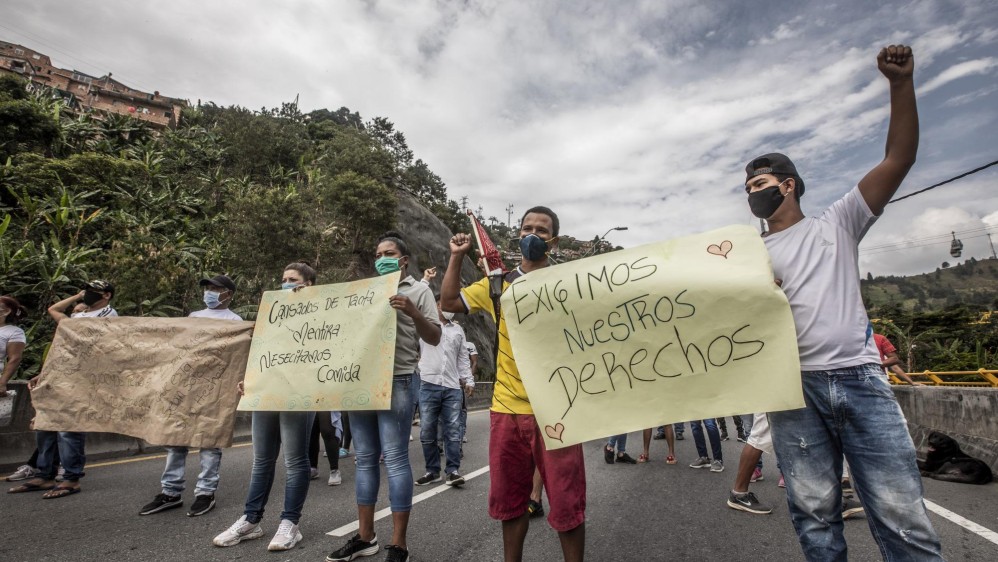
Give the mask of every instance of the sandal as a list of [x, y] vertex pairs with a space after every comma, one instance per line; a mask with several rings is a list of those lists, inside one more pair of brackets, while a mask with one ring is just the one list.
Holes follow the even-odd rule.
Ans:
[[666, 459], [666, 463], [672, 465], [678, 464], [676, 458], [672, 455], [668, 455]]
[[56, 485], [55, 480], [49, 480], [35, 479], [11, 488], [7, 492], [12, 494], [39, 491], [45, 491], [53, 489]]
[[41, 497], [44, 499], [56, 499], [79, 493], [81, 490], [79, 485], [71, 486], [59, 485], [52, 488]]
[[638, 463], [647, 463], [649, 460], [649, 456], [643, 453], [641, 454], [640, 454], [637, 460]]

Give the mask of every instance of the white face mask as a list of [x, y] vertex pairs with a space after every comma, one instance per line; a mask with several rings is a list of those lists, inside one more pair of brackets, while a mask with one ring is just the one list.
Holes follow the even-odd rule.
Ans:
[[447, 320], [449, 322], [454, 318], [455, 314], [455, 313], [447, 311], [442, 311], [442, 315], [446, 321]]

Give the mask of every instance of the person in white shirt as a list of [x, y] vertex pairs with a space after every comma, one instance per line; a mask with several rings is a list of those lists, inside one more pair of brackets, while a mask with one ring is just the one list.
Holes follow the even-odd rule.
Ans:
[[452, 321], [454, 313], [440, 311], [440, 302], [438, 297], [437, 302], [438, 316], [442, 326], [441, 340], [437, 345], [431, 345], [420, 339], [420, 357], [418, 367], [421, 379], [419, 405], [421, 422], [420, 439], [426, 464], [426, 473], [414, 483], [419, 486], [441, 481], [441, 463], [437, 437], [439, 423], [443, 425], [444, 441], [444, 451], [446, 458], [446, 484], [454, 486], [464, 485], [464, 478], [459, 474], [461, 455], [460, 413], [463, 396], [462, 385], [467, 393], [473, 390], [474, 384], [466, 338], [463, 328]]
[[[38, 476], [9, 491], [14, 493], [45, 490], [44, 499], [60, 498], [75, 494], [81, 491], [79, 481], [84, 476], [86, 432], [52, 431], [39, 430], [35, 432], [38, 451]], [[86, 310], [72, 313], [72, 318], [86, 318], [103, 319], [117, 317], [117, 313], [110, 304], [115, 292], [113, 284], [105, 280], [93, 280], [86, 284], [80, 292], [64, 299], [48, 308], [48, 314], [57, 324], [69, 318], [65, 311], [80, 301], [86, 306]], [[65, 470], [62, 482], [56, 483], [57, 465], [55, 455], [57, 447], [59, 460]], [[37, 384], [38, 377], [34, 377], [29, 384], [30, 388]]]
[[870, 322], [859, 291], [858, 244], [874, 221], [879, 217], [916, 160], [919, 132], [911, 48], [893, 44], [881, 50], [877, 58], [878, 69], [888, 79], [890, 91], [890, 115], [884, 159], [853, 188], [818, 217], [804, 217], [799, 202], [805, 186], [792, 161], [783, 154], [771, 153], [752, 159], [747, 166], [745, 187], [751, 212], [767, 221], [769, 229], [764, 239], [778, 284], [787, 296], [795, 322], [802, 373], [801, 378], [806, 408], [768, 413], [773, 446], [786, 481], [789, 511], [804, 554], [808, 560], [845, 560], [848, 548], [843, 534], [842, 489], [843, 455], [850, 466], [855, 490], [867, 512], [871, 530], [885, 560], [941, 560], [941, 545], [926, 512], [913, 443], [896, 399], [883, 374]]
[[7, 383], [17, 371], [26, 345], [26, 337], [23, 329], [15, 324], [26, 316], [23, 306], [14, 297], [2, 296], [0, 300], [0, 397], [7, 396]]
[[[182, 493], [185, 488], [185, 469], [189, 448], [182, 446], [168, 446], [165, 467], [161, 479], [161, 493], [156, 495], [154, 499], [140, 510], [139, 515], [148, 515], [183, 506]], [[189, 317], [239, 321], [244, 319], [229, 309], [236, 287], [232, 279], [225, 275], [217, 275], [209, 279], [203, 279], [198, 283], [203, 290], [203, 301], [206, 308], [189, 313]], [[195, 499], [187, 513], [191, 517], [203, 515], [213, 509], [219, 480], [219, 470], [222, 453], [221, 448], [201, 448], [199, 453], [201, 469], [195, 489]]]
[[474, 390], [474, 375], [477, 369], [478, 355], [477, 348], [474, 343], [467, 340], [465, 345], [469, 353], [470, 365], [470, 370], [472, 374], [471, 381], [472, 383], [470, 389], [465, 384], [463, 385], [464, 394], [462, 398], [462, 405], [459, 417], [461, 442], [462, 442], [462, 459], [463, 457], [463, 443], [467, 442], [466, 432], [467, 426], [467, 417], [468, 413], [467, 406], [467, 400], [472, 394]]

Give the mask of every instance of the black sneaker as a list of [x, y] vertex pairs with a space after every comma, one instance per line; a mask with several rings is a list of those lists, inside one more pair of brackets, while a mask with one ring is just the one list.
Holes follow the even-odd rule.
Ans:
[[462, 486], [466, 482], [463, 476], [456, 472], [447, 475], [446, 479], [445, 484], [451, 486], [458, 487]]
[[430, 473], [428, 472], [414, 482], [416, 486], [421, 486], [441, 481], [442, 479], [439, 473]]
[[656, 432], [653, 437], [654, 440], [664, 440], [666, 436], [664, 432]]
[[747, 439], [746, 435], [742, 432], [739, 432], [737, 437], [737, 441], [743, 443], [747, 443]]
[[528, 504], [527, 511], [529, 518], [534, 518], [543, 516], [544, 512], [543, 505], [539, 502], [533, 500], [529, 500]]
[[386, 548], [387, 555], [385, 559], [386, 562], [407, 562], [409, 559], [409, 554], [407, 549], [394, 545], [387, 545]]
[[605, 445], [604, 450], [604, 456], [606, 464], [613, 464], [615, 461], [615, 455], [614, 450], [610, 447]]
[[207, 495], [197, 495], [195, 499], [188, 511], [186, 516], [193, 517], [202, 515], [212, 510], [215, 506], [215, 499], [213, 494], [209, 494]]
[[326, 557], [326, 562], [348, 562], [357, 558], [374, 555], [380, 550], [376, 535], [371, 541], [362, 541], [358, 533], [348, 540], [347, 544], [339, 549], [333, 552]]
[[727, 441], [729, 438], [728, 433], [725, 431], [721, 431], [720, 434], [720, 440], [723, 441]]
[[675, 435], [675, 440], [680, 441], [685, 439], [683, 433], [679, 432], [678, 431]]
[[183, 503], [181, 496], [172, 496], [160, 493], [162, 494], [156, 495], [153, 501], [145, 505], [140, 511], [139, 515], [148, 515], [171, 509], [181, 507]]
[[744, 494], [737, 494], [734, 492], [730, 492], [727, 504], [731, 508], [755, 514], [768, 514], [772, 512], [772, 508], [761, 503], [751, 491]]
[[617, 455], [616, 460], [617, 463], [633, 464], [637, 464], [637, 461], [625, 453], [621, 453]]

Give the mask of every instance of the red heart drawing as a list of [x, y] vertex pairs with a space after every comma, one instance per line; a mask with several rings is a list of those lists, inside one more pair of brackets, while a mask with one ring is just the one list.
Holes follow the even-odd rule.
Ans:
[[712, 244], [708, 246], [707, 251], [708, 253], [726, 258], [727, 255], [731, 250], [733, 246], [731, 242], [725, 239], [720, 245]]
[[555, 440], [562, 441], [562, 435], [564, 431], [565, 427], [561, 422], [555, 424], [555, 426], [545, 426], [545, 432], [548, 437]]

